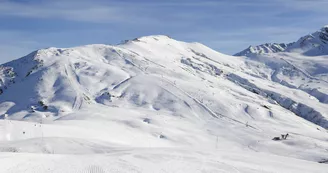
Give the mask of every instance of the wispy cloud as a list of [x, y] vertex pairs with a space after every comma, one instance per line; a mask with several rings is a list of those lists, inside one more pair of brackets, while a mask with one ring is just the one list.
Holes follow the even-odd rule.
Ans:
[[1, 16], [16, 16], [26, 18], [53, 18], [71, 20], [81, 21], [96, 22], [106, 22], [118, 20], [121, 20], [121, 15], [120, 11], [117, 7], [94, 5], [90, 4], [80, 5], [84, 3], [82, 3], [79, 5], [77, 1], [76, 4], [66, 1], [60, 1], [61, 3], [56, 2], [52, 1], [47, 1], [43, 3], [31, 4], [27, 3], [20, 3], [9, 1], [2, 1], [0, 4], [0, 12]]
[[21, 57], [42, 46], [43, 45], [39, 43], [29, 39], [24, 36], [24, 33], [15, 31], [1, 30], [0, 31], [0, 39], [1, 37], [0, 46], [0, 64], [4, 63], [13, 59]]
[[[91, 1], [85, 0], [67, 0], [45, 1], [41, 1], [26, 3], [8, 0], [0, 1], [0, 16], [11, 16], [24, 18], [57, 19], [97, 23], [102, 23], [121, 22], [128, 23], [147, 23], [151, 22], [155, 24], [159, 24], [158, 19], [158, 14], [152, 16], [151, 13], [155, 13], [159, 12], [160, 8], [183, 7], [189, 6], [190, 7], [203, 7], [216, 5], [220, 4], [218, 2], [206, 0], [202, 1], [186, 1], [182, 2], [164, 1], [147, 1], [131, 2], [96, 0]], [[175, 11], [174, 14], [180, 14], [180, 11]]]
[[323, 12], [327, 13], [328, 0], [287, 0], [275, 0], [277, 1], [283, 5], [284, 5], [291, 9], [300, 9], [312, 11], [317, 12]]
[[[207, 18], [215, 16], [226, 17], [240, 17], [241, 15], [244, 17], [253, 17], [258, 15], [258, 11], [246, 10], [247, 7], [252, 7], [257, 6], [259, 10], [264, 6], [268, 6], [272, 3], [256, 3], [253, 1], [246, 0], [242, 1], [232, 1], [224, 0], [220, 1], [210, 0], [188, 0], [174, 1], [170, 0], [164, 1], [159, 0], [149, 1], [117, 1], [95, 0], [91, 1], [85, 0], [73, 0], [39, 1], [27, 3], [23, 3], [18, 1], [4, 0], [0, 2], [0, 16], [13, 16], [25, 18], [60, 19], [66, 20], [90, 22], [95, 23], [123, 22], [127, 23], [148, 22], [153, 22], [155, 23], [164, 16], [174, 16], [176, 20], [193, 20], [199, 18]], [[276, 11], [267, 11], [267, 13], [276, 14]], [[209, 9], [211, 13], [203, 10]], [[240, 8], [245, 8], [245, 10], [240, 10]]]

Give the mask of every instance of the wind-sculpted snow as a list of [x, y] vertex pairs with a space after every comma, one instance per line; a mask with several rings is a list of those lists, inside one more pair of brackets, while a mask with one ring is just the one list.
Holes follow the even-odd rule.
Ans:
[[[250, 58], [251, 62], [248, 62], [248, 66], [251, 68], [256, 68], [256, 71], [262, 75], [260, 76], [271, 80], [272, 81], [293, 89], [298, 89], [306, 92], [317, 99], [319, 102], [327, 104], [326, 98], [327, 100], [328, 87], [327, 89], [328, 82], [326, 78], [328, 71], [327, 69], [328, 65], [327, 61], [323, 61], [327, 58], [325, 56], [321, 57], [317, 57], [315, 62], [312, 58], [300, 55], [291, 54], [287, 54], [274, 54], [262, 55]], [[251, 61], [257, 62], [255, 63]]]
[[[324, 26], [323, 28], [309, 35], [304, 36], [294, 43], [287, 45], [284, 50], [260, 53], [258, 52], [238, 54], [240, 56], [247, 56], [251, 61], [253, 63], [247, 62], [245, 63], [250, 64], [251, 68], [257, 67], [256, 71], [262, 75], [260, 76], [271, 76], [271, 80], [287, 87], [294, 89], [298, 89], [306, 92], [323, 104], [327, 104], [328, 82], [328, 65], [327, 60], [328, 52], [327, 41], [328, 35], [327, 30], [327, 26]], [[257, 64], [252, 61], [261, 62]], [[271, 75], [266, 75], [269, 71]], [[264, 62], [265, 67], [261, 66]]]
[[181, 60], [181, 64], [182, 63], [193, 68], [194, 69], [207, 73], [208, 73], [214, 76], [218, 76], [222, 74], [222, 71], [215, 66], [211, 64], [207, 63], [200, 62], [198, 61], [200, 60], [196, 60], [197, 61], [200, 63], [195, 62], [195, 60], [194, 59], [194, 61], [189, 58], [186, 59], [182, 58]]
[[[166, 36], [159, 35], [133, 39], [116, 46], [108, 45], [91, 45], [69, 48], [51, 48], [38, 50], [24, 57], [2, 65], [0, 69], [1, 86], [0, 105], [0, 154], [0, 172], [169, 172], [326, 172], [327, 166], [323, 162], [328, 159], [327, 150], [328, 129], [327, 118], [328, 107], [327, 100], [327, 71], [328, 67], [325, 56], [316, 56], [316, 61], [312, 61], [310, 57], [295, 53], [278, 53], [247, 57], [237, 57], [221, 54], [199, 43], [188, 43], [177, 41]], [[290, 134], [286, 140], [273, 141], [272, 139], [286, 133]]]
[[280, 105], [285, 108], [291, 111], [297, 115], [309, 121], [319, 125], [324, 128], [328, 129], [328, 122], [327, 118], [322, 115], [321, 113], [310, 107], [302, 103], [295, 102], [295, 101], [278, 93], [273, 92], [264, 90], [251, 83], [246, 79], [245, 79], [233, 74], [228, 74], [228, 79], [236, 83], [246, 89], [257, 94], [261, 95], [261, 96], [269, 98], [275, 101]]

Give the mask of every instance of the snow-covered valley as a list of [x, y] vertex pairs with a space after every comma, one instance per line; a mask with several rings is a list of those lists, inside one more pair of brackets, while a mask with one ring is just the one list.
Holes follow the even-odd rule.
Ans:
[[[325, 43], [312, 49], [306, 48], [305, 54], [287, 48], [281, 51], [262, 53], [253, 53], [248, 56], [231, 56], [219, 53], [199, 43], [186, 43], [161, 35], [155, 35], [130, 40], [118, 45], [91, 45], [69, 48], [51, 48], [38, 50], [24, 57], [2, 65], [0, 71], [0, 116], [0, 172], [75, 172], [79, 173], [128, 172], [320, 172], [328, 172], [328, 151], [328, 64]], [[282, 134], [288, 134], [287, 138], [276, 141], [271, 139]], [[309, 54], [314, 49], [320, 49], [321, 53]]]

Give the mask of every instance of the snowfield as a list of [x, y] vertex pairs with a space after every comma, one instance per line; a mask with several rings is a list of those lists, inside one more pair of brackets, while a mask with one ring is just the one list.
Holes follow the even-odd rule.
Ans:
[[[249, 172], [328, 172], [328, 90], [328, 56], [323, 54], [315, 56], [285, 51], [273, 53], [253, 54], [247, 57], [228, 56], [215, 51], [199, 43], [188, 43], [177, 41], [166, 36], [159, 35], [138, 38], [119, 45], [90, 45], [71, 48], [49, 48], [36, 51], [22, 58], [3, 64], [0, 68], [0, 116], [0, 172], [9, 173], [25, 172], [84, 173], [125, 172]], [[275, 141], [271, 139], [289, 133], [288, 139]]]

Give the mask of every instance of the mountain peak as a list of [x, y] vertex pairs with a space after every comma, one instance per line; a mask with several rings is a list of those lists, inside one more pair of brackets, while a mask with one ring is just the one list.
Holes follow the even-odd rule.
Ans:
[[124, 44], [134, 42], [141, 42], [156, 41], [162, 41], [173, 40], [172, 38], [166, 35], [148, 35], [150, 36], [145, 36], [139, 37], [132, 39], [122, 41], [120, 44]]
[[172, 39], [172, 38], [166, 35], [149, 35], [147, 36], [143, 36], [138, 38], [141, 39], [155, 39], [153, 40], [159, 39], [157, 40], [162, 39]]
[[327, 25], [321, 28], [321, 39], [325, 39], [323, 40], [328, 41], [328, 25]]
[[302, 37], [295, 42], [287, 44], [281, 43], [267, 43], [256, 46], [250, 46], [246, 49], [240, 52], [235, 54], [234, 56], [249, 56], [266, 53], [288, 52], [297, 52], [306, 55], [311, 56], [324, 55], [328, 54], [328, 25], [325, 25], [319, 30], [311, 34], [306, 35]]
[[248, 48], [240, 52], [235, 54], [234, 56], [249, 56], [253, 54], [273, 53], [284, 51], [289, 45], [290, 44], [280, 43], [266, 43], [264, 44], [263, 44], [255, 46], [250, 45]]
[[328, 25], [324, 25], [320, 30], [308, 35], [306, 35], [302, 37], [296, 42], [286, 49], [287, 52], [298, 52], [305, 55], [311, 56], [324, 55], [328, 54]]

